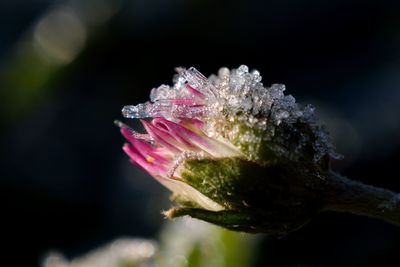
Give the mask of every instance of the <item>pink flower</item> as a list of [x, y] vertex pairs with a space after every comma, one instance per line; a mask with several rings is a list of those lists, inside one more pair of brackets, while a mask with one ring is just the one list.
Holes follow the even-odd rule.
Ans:
[[228, 140], [222, 137], [213, 137], [207, 136], [204, 117], [208, 114], [211, 101], [215, 99], [211, 90], [215, 90], [210, 82], [193, 68], [186, 70], [180, 70], [179, 84], [172, 88], [164, 86], [152, 90], [151, 95], [153, 102], [131, 106], [124, 106], [123, 111], [124, 116], [129, 118], [154, 117], [151, 121], [140, 120], [148, 134], [140, 134], [118, 121], [122, 134], [129, 143], [124, 144], [123, 149], [133, 163], [141, 167], [176, 195], [200, 206], [205, 209], [215, 211], [224, 209], [224, 207], [202, 194], [191, 186], [181, 180], [179, 166], [184, 160], [189, 158], [193, 159], [239, 157], [244, 154]]
[[[310, 183], [320, 185], [320, 180], [307, 181], [309, 173], [317, 176], [326, 172], [329, 158], [334, 156], [329, 140], [321, 127], [316, 123], [312, 106], [300, 107], [291, 95], [284, 95], [285, 85], [275, 84], [266, 88], [261, 82], [261, 77], [258, 71], [249, 72], [247, 66], [242, 65], [237, 69], [229, 70], [225, 68], [220, 69], [219, 73], [206, 78], [194, 68], [185, 69], [179, 68], [173, 86], [162, 85], [157, 88], [152, 89], [149, 102], [132, 106], [125, 106], [122, 111], [125, 118], [140, 118], [147, 133], [138, 133], [123, 123], [117, 122], [122, 134], [128, 142], [122, 148], [134, 164], [138, 165], [174, 193], [172, 198], [182, 206], [166, 212], [168, 217], [188, 215], [208, 221], [234, 230], [253, 231], [266, 231], [285, 232], [290, 228], [286, 223], [282, 224], [278, 219], [272, 227], [266, 219], [270, 214], [279, 214], [284, 209], [289, 215], [300, 218], [290, 227], [297, 227], [307, 219], [298, 215], [299, 205], [305, 205], [314, 200], [303, 197], [308, 193]], [[304, 193], [300, 188], [304, 183]], [[290, 203], [281, 200], [288, 199]], [[289, 184], [295, 185], [292, 189]]]

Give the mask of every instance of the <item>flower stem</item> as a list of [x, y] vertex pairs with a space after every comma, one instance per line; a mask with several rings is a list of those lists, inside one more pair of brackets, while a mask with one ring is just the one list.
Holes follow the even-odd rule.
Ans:
[[359, 182], [351, 180], [331, 171], [327, 178], [325, 197], [325, 206], [324, 210], [352, 213], [353, 214], [366, 216], [383, 220], [396, 225], [400, 226], [400, 194], [381, 188], [376, 187]]

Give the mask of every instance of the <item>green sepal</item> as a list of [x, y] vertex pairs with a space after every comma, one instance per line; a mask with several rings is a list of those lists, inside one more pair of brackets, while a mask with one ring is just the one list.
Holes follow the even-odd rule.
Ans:
[[256, 163], [240, 158], [224, 158], [222, 159], [204, 159], [200, 160], [192, 159], [185, 161], [181, 176], [184, 182], [190, 185], [203, 194], [227, 209], [232, 210], [262, 209], [282, 207], [293, 207], [298, 208], [302, 203], [307, 205], [318, 197], [318, 189], [322, 187], [324, 183], [324, 172], [315, 165], [311, 165], [307, 168], [306, 164], [299, 166], [292, 162], [284, 162], [268, 166], [262, 166]]
[[230, 230], [251, 233], [264, 233], [270, 236], [281, 237], [286, 235], [291, 232], [296, 230], [308, 222], [310, 218], [298, 218], [294, 221], [293, 218], [287, 218], [283, 217], [279, 214], [269, 214], [268, 216], [257, 214], [229, 210], [219, 211], [210, 211], [202, 209], [192, 208], [173, 208], [164, 213], [167, 218], [172, 219], [180, 217], [187, 216], [208, 222], [225, 228]]
[[325, 184], [325, 172], [317, 164], [297, 164], [293, 162], [286, 161], [266, 166], [240, 158], [224, 158], [222, 159], [204, 159], [200, 160], [192, 159], [186, 160], [180, 174], [183, 181], [193, 187], [201, 193], [225, 208], [221, 211], [210, 211], [199, 208], [192, 204], [181, 203], [183, 208], [171, 211], [172, 217], [187, 215], [219, 225], [232, 230], [251, 232], [265, 232], [276, 235], [283, 235], [296, 229], [307, 222], [308, 220], [322, 209], [322, 204], [319, 200]]
[[[259, 128], [248, 125], [246, 123], [236, 120], [232, 121], [221, 121], [219, 125], [219, 131], [223, 136], [229, 140], [245, 155], [248, 160], [252, 161], [264, 166], [276, 164], [286, 160], [294, 161], [298, 163], [315, 164], [326, 171], [329, 170], [330, 157], [327, 152], [316, 163], [314, 157], [318, 153], [315, 149], [314, 144], [318, 138], [309, 122], [299, 119], [291, 124], [283, 121], [279, 126], [273, 125], [267, 125], [266, 129]], [[229, 136], [227, 133], [235, 132], [237, 134]]]

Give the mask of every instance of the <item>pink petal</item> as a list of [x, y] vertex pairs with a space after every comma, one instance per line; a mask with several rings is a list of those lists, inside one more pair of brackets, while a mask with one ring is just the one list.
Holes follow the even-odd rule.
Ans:
[[167, 158], [167, 154], [163, 151], [157, 151], [157, 148], [147, 142], [136, 137], [132, 134], [132, 130], [129, 129], [129, 128], [123, 127], [120, 130], [122, 134], [140, 153], [140, 154], [144, 156], [145, 158], [149, 156], [155, 159], [159, 162], [164, 164], [168, 161]]
[[164, 131], [162, 131], [147, 121], [141, 120], [141, 122], [148, 133], [161, 145], [165, 147], [171, 151], [173, 153], [178, 153], [183, 152], [178, 147], [172, 144], [173, 143], [177, 143], [175, 139], [174, 141], [173, 139], [174, 138]]
[[120, 128], [121, 135], [122, 134], [130, 143], [133, 139], [138, 139], [145, 140], [149, 141], [151, 139], [150, 135], [146, 134], [140, 134], [129, 128], [124, 126]]
[[163, 118], [157, 118], [153, 119], [153, 124], [163, 127], [164, 126], [172, 136], [184, 143], [190, 145], [188, 146], [193, 147], [193, 141], [195, 141], [202, 144], [203, 145], [208, 145], [206, 139], [201, 136], [197, 133], [186, 128], [176, 123], [167, 120]]
[[147, 160], [143, 156], [135, 147], [130, 144], [126, 143], [123, 147], [124, 152], [131, 158], [131, 160], [140, 166], [148, 172], [154, 175], [155, 174], [166, 175], [168, 170], [164, 167], [160, 165], [154, 163]]
[[161, 127], [167, 130], [173, 136], [177, 139], [182, 140], [186, 143], [190, 143], [191, 147], [190, 150], [195, 152], [198, 151], [204, 151], [212, 156], [219, 157], [227, 157], [240, 154], [236, 149], [220, 141], [210, 138], [200, 131], [193, 131], [181, 125], [167, 120], [163, 118], [157, 118], [152, 121], [156, 124]]
[[199, 128], [203, 128], [204, 124], [205, 124], [204, 122], [198, 119], [194, 119], [194, 118], [192, 119], [184, 119], [183, 122], [185, 123], [192, 124], [197, 127]]
[[196, 89], [191, 86], [192, 85], [186, 84], [185, 85], [185, 86], [189, 92], [193, 94], [195, 96], [199, 98], [204, 100], [205, 98], [206, 100], [206, 96], [202, 93]]
[[173, 103], [171, 104], [178, 105], [182, 105], [189, 106], [193, 107], [204, 106], [204, 103], [199, 103], [199, 101], [195, 101], [194, 99], [174, 99], [170, 101]]
[[196, 133], [201, 136], [203, 136], [206, 134], [203, 132], [203, 128], [205, 124], [204, 122], [198, 119], [189, 119], [185, 118], [181, 120], [179, 124], [188, 129]]
[[185, 146], [190, 150], [197, 148], [192, 144], [191, 139], [199, 138], [201, 139], [202, 138], [195, 133], [178, 124], [174, 123], [163, 118], [155, 118], [152, 122], [153, 125], [160, 129], [164, 129], [172, 136], [181, 144]]
[[155, 147], [141, 140], [135, 139], [130, 142], [147, 161], [157, 161], [157, 164], [167, 164], [171, 162], [166, 157], [159, 153], [157, 153], [157, 151]]

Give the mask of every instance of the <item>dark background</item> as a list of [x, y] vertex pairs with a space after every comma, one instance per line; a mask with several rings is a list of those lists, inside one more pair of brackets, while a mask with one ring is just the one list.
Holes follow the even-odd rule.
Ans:
[[[334, 167], [351, 178], [400, 192], [399, 166], [400, 149], [400, 5], [394, 1], [214, 1], [208, 0], [186, 1], [182, 0], [98, 1], [0, 0], [0, 174], [2, 266], [38, 266], [42, 256], [51, 249], [58, 249], [71, 258], [119, 236], [155, 237], [164, 218], [158, 212], [169, 207], [166, 190], [141, 171], [131, 166], [121, 150], [123, 140], [112, 120], [121, 118], [120, 111], [123, 105], [147, 101], [150, 89], [163, 83], [170, 84], [175, 66], [194, 66], [207, 76], [224, 66], [235, 68], [242, 64], [260, 70], [265, 85], [277, 82], [286, 84], [288, 93], [293, 94], [301, 103], [314, 103], [322, 120], [327, 124], [339, 151], [346, 157]], [[326, 213], [320, 216], [302, 229], [280, 240], [266, 240], [260, 249], [259, 266], [397, 266], [400, 249], [400, 228], [375, 220], [343, 214]]]

